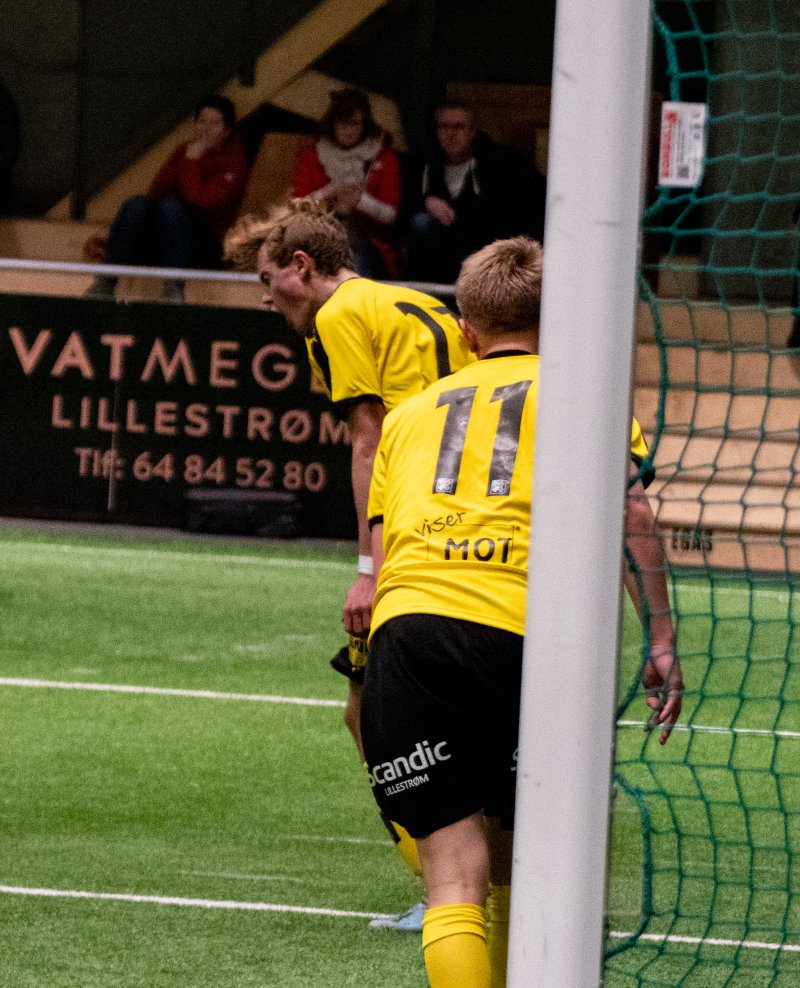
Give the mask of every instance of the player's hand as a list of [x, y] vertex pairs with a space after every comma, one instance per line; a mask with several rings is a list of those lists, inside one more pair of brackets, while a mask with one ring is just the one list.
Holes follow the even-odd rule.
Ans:
[[355, 209], [362, 195], [362, 185], [359, 183], [346, 183], [338, 186], [336, 198], [336, 212], [342, 214], [349, 214]]
[[646, 701], [652, 712], [649, 723], [651, 727], [664, 727], [658, 740], [662, 745], [666, 743], [681, 712], [684, 686], [680, 662], [674, 650], [670, 648], [652, 656], [645, 665], [642, 677], [642, 683], [647, 693]]
[[196, 138], [187, 145], [185, 152], [185, 158], [192, 160], [196, 160], [200, 158], [210, 149], [212, 145], [206, 138], [201, 136]]
[[456, 215], [451, 205], [441, 198], [434, 196], [428, 196], [425, 200], [425, 206], [427, 211], [440, 223], [444, 226], [449, 226], [454, 222]]
[[362, 636], [367, 634], [370, 628], [371, 610], [376, 588], [376, 576], [359, 573], [347, 594], [344, 605], [342, 618], [345, 630], [349, 635]]

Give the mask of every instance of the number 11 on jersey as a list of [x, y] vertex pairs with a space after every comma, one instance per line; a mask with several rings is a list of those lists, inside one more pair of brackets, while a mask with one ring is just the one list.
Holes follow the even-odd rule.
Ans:
[[[486, 496], [506, 496], [510, 494], [513, 471], [516, 459], [525, 400], [532, 381], [524, 380], [496, 388], [492, 394], [490, 402], [501, 401], [501, 406], [492, 451]], [[473, 410], [477, 387], [463, 387], [444, 392], [439, 396], [437, 407], [447, 406], [447, 410], [433, 484], [433, 493], [452, 495], [456, 492], [467, 429]]]

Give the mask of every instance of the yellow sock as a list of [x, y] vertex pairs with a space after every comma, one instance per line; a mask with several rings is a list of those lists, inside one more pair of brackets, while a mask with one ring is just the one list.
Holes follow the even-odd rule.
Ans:
[[510, 886], [491, 885], [488, 904], [487, 945], [491, 968], [491, 988], [505, 988], [506, 984], [510, 909]]
[[415, 840], [411, 837], [405, 828], [381, 813], [381, 820], [394, 841], [401, 856], [406, 864], [418, 877], [422, 876], [416, 844]]
[[428, 909], [424, 915], [422, 939], [425, 963], [431, 988], [490, 988], [490, 968], [486, 940], [485, 911], [482, 907], [472, 904], [452, 904]]
[[417, 849], [416, 842], [402, 826], [392, 820], [392, 826], [396, 835], [397, 849], [406, 864], [420, 878], [422, 874]]

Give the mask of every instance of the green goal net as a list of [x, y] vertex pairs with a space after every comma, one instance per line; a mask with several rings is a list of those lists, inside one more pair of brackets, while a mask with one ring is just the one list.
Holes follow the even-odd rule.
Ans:
[[[636, 681], [642, 654], [641, 634], [633, 610], [627, 612], [620, 685], [605, 972], [605, 986], [784, 987], [800, 985], [800, 536], [800, 388], [797, 319], [797, 205], [800, 201], [800, 3], [793, 0], [676, 0], [655, 3], [653, 46], [653, 143], [645, 215], [634, 411], [645, 429], [658, 476], [650, 491], [663, 536], [687, 692], [680, 727], [663, 749], [642, 724], [645, 709]], [[704, 170], [696, 184], [657, 184], [666, 156], [661, 102], [702, 106], [706, 115]]]

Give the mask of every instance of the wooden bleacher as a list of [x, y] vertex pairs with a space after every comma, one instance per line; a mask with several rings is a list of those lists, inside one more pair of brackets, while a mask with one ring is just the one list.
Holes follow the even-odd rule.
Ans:
[[[108, 224], [40, 219], [7, 218], [0, 220], [0, 257], [49, 261], [82, 262], [84, 243], [92, 236], [105, 235]], [[306, 135], [291, 133], [267, 133], [264, 138], [252, 166], [241, 212], [265, 211], [272, 204], [285, 198], [290, 188], [293, 165], [298, 151], [309, 139]], [[91, 276], [56, 272], [0, 269], [0, 292], [68, 296], [81, 296], [91, 282]], [[255, 285], [208, 281], [189, 281], [186, 286], [187, 303], [252, 308], [261, 304]], [[159, 299], [162, 284], [158, 279], [120, 278], [118, 297], [130, 301], [147, 301]]]
[[[0, 257], [31, 260], [80, 262], [82, 258], [82, 247], [89, 236], [102, 232], [103, 228], [95, 224], [50, 221], [41, 219], [3, 218], [0, 222]], [[0, 269], [0, 293], [37, 293], [57, 295], [78, 295], [89, 285], [89, 276], [79, 277], [63, 273], [23, 271]]]
[[655, 316], [649, 304], [639, 303], [637, 334], [640, 340], [655, 339], [655, 319], [660, 323], [662, 338], [669, 340], [717, 344], [726, 349], [738, 347], [767, 347], [779, 349], [785, 346], [791, 328], [792, 316], [788, 308], [761, 309], [753, 305], [737, 305], [725, 306], [702, 300], [660, 297], [656, 303], [657, 309]]
[[[781, 572], [800, 572], [800, 507], [798, 425], [800, 414], [800, 383], [796, 361], [788, 352], [759, 352], [748, 347], [763, 346], [779, 325], [783, 327], [781, 339], [785, 341], [790, 319], [781, 313], [744, 319], [731, 314], [729, 322], [739, 330], [736, 348], [708, 347], [719, 328], [718, 312], [709, 308], [707, 322], [700, 307], [694, 312], [696, 328], [703, 330], [704, 346], [672, 344], [665, 348], [668, 384], [663, 403], [663, 430], [654, 449], [657, 478], [649, 490], [670, 560], [679, 565]], [[646, 339], [637, 344], [635, 410], [649, 443], [654, 443], [661, 398], [660, 380], [661, 350]]]
[[[695, 300], [659, 299], [657, 311], [669, 384], [664, 401], [664, 426], [656, 448], [657, 479], [649, 490], [670, 560], [677, 565], [800, 573], [800, 489], [796, 484], [800, 462], [798, 427], [800, 416], [800, 381], [796, 358], [781, 350], [789, 334], [792, 318], [789, 309], [762, 310], [747, 306], [727, 308]], [[0, 220], [0, 252], [3, 256], [80, 262], [85, 241], [105, 228], [99, 224], [27, 220]], [[642, 302], [638, 315], [634, 410], [652, 447], [660, 404], [661, 348], [656, 344], [653, 311]], [[244, 209], [259, 210], [285, 194], [294, 158], [304, 136], [268, 134], [254, 167]], [[89, 275], [0, 270], [0, 291], [79, 296], [89, 284]], [[252, 283], [188, 283], [187, 300], [200, 304], [253, 307], [260, 305], [258, 289]], [[157, 298], [161, 287], [157, 280], [121, 279], [120, 295], [129, 299]]]

